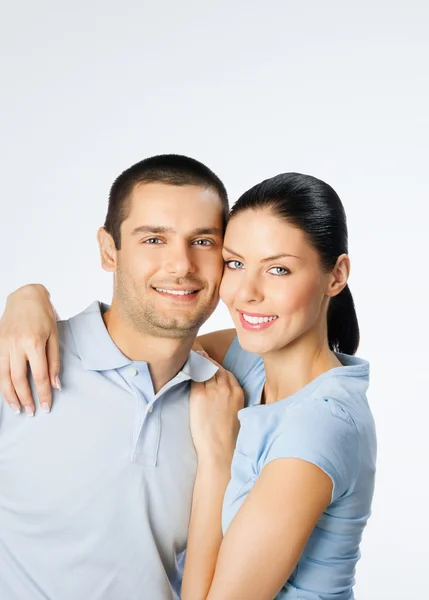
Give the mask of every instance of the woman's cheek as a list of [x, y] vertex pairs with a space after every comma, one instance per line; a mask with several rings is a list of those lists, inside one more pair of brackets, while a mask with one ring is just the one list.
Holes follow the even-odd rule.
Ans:
[[284, 306], [286, 311], [290, 314], [298, 311], [307, 313], [309, 316], [318, 311], [321, 301], [319, 286], [317, 281], [303, 279], [305, 280], [299, 282], [294, 286], [290, 286]]
[[232, 304], [234, 297], [234, 291], [233, 289], [234, 283], [230, 273], [225, 266], [222, 279], [219, 291], [219, 295], [221, 299], [226, 305], [228, 308]]

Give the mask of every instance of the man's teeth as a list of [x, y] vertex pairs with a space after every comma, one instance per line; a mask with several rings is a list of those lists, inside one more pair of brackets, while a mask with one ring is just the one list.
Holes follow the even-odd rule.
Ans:
[[244, 313], [242, 313], [244, 320], [252, 324], [257, 324], [268, 323], [266, 322], [272, 321], [278, 318], [277, 316], [261, 317], [256, 317], [247, 315]]
[[170, 290], [158, 288], [155, 288], [157, 291], [174, 295], [187, 295], [195, 293], [195, 291], [193, 290], [188, 291], [184, 290]]

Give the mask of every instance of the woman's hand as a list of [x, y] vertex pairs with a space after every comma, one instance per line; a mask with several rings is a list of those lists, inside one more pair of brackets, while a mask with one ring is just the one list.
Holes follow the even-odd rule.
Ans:
[[59, 360], [58, 337], [55, 312], [50, 302], [48, 290], [41, 285], [34, 284], [22, 287], [9, 296], [4, 314], [0, 321], [0, 391], [14, 412], [19, 413], [22, 407], [30, 417], [34, 414], [35, 407], [27, 377], [27, 361], [29, 362], [41, 407], [43, 412], [49, 412], [52, 400], [51, 386], [60, 389], [59, 374], [60, 365]]
[[208, 461], [212, 463], [218, 461], [230, 467], [239, 429], [238, 411], [244, 406], [244, 394], [235, 377], [221, 366], [217, 364], [218, 370], [214, 376], [209, 381], [198, 383], [192, 382], [190, 401], [190, 419], [192, 436], [198, 456], [199, 463]]

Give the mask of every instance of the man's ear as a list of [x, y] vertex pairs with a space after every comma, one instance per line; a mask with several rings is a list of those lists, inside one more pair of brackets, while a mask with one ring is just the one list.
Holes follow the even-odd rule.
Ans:
[[347, 254], [341, 254], [338, 258], [334, 267], [330, 275], [330, 279], [326, 293], [328, 297], [333, 297], [338, 295], [344, 288], [347, 284], [350, 272], [350, 260]]
[[117, 252], [114, 241], [112, 237], [106, 230], [104, 227], [100, 227], [97, 233], [97, 238], [100, 252], [101, 262], [102, 268], [107, 271], [112, 272], [116, 271], [117, 261]]

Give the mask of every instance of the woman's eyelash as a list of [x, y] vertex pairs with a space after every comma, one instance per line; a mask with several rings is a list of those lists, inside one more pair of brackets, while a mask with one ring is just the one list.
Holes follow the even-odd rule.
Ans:
[[[271, 273], [278, 276], [290, 274], [290, 272], [287, 268], [283, 267], [274, 267], [269, 270], [270, 274]], [[278, 271], [273, 273], [272, 272], [272, 271]], [[277, 272], [280, 271], [282, 272]]]
[[232, 270], [236, 270], [242, 268], [243, 265], [244, 264], [239, 261], [235, 260], [227, 260], [226, 259], [225, 264], [228, 268]]
[[[244, 268], [243, 263], [237, 260], [225, 260], [225, 266], [231, 270], [240, 270]], [[267, 271], [276, 276], [282, 276], [290, 274], [289, 268], [281, 267], [273, 267]]]

